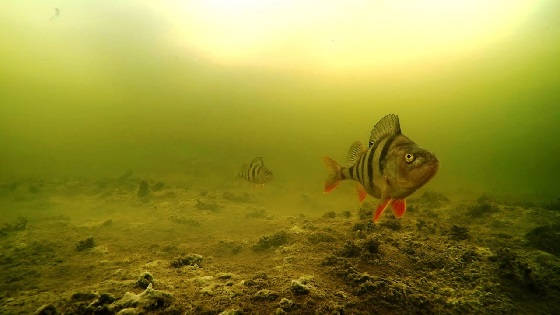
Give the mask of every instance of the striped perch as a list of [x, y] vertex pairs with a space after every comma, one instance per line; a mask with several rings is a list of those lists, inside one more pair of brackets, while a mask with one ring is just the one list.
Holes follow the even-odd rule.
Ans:
[[368, 194], [381, 200], [375, 213], [373, 220], [377, 221], [384, 210], [390, 203], [397, 218], [401, 218], [406, 210], [406, 203], [405, 198], [422, 186], [434, 176], [437, 171], [439, 163], [436, 157], [431, 153], [419, 147], [411, 140], [405, 136], [401, 132], [398, 116], [392, 114], [384, 117], [376, 124], [371, 132], [368, 148], [358, 141], [353, 143], [348, 151], [346, 165], [342, 166], [329, 157], [325, 157], [324, 161], [330, 172], [325, 184], [325, 192], [329, 192], [335, 188], [341, 180], [356, 180], [359, 200], [363, 201]]
[[252, 183], [259, 184], [263, 184], [268, 182], [273, 179], [273, 174], [269, 169], [264, 166], [264, 162], [262, 157], [257, 157], [253, 159], [249, 165], [244, 165], [241, 171], [238, 175], [239, 177], [244, 179]]

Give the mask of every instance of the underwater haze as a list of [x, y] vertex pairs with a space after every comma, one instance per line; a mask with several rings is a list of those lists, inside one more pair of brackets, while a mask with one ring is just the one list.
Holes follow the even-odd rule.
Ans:
[[[559, 144], [560, 124], [560, 1], [351, 1], [341, 4], [318, 1], [68, 1], [23, 1], [0, 2], [0, 235], [0, 314], [30, 313], [131, 314], [148, 312], [225, 314], [250, 313], [554, 313], [560, 305], [560, 238]], [[436, 156], [440, 166], [435, 176], [408, 198], [404, 217], [387, 210], [375, 225], [371, 220], [379, 201], [369, 195], [362, 204], [348, 180], [328, 194], [322, 193], [328, 173], [321, 158], [328, 156], [341, 163], [353, 141], [367, 143], [374, 125], [387, 114], [398, 114], [402, 133]], [[264, 164], [270, 173], [260, 174]]]

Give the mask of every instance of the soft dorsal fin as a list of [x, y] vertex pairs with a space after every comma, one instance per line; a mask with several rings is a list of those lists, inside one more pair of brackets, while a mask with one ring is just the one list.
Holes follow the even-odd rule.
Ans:
[[380, 140], [388, 136], [392, 136], [397, 135], [401, 133], [400, 125], [398, 116], [393, 114], [387, 115], [377, 122], [373, 129], [372, 129], [369, 141], [370, 148], [374, 143], [379, 143]]
[[363, 144], [359, 141], [355, 141], [350, 147], [347, 154], [346, 163], [349, 166], [354, 165], [357, 160], [361, 155], [363, 152], [367, 150]]
[[257, 157], [253, 159], [250, 164], [252, 167], [253, 165], [258, 166], [256, 165], [264, 166], [264, 161], [262, 157]]

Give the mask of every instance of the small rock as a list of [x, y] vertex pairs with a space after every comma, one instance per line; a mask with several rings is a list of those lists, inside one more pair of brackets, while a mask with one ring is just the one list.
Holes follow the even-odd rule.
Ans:
[[138, 287], [145, 289], [152, 283], [153, 283], [153, 277], [150, 273], [146, 271], [147, 272], [142, 273], [138, 279], [136, 284], [137, 284]]
[[135, 315], [139, 314], [139, 311], [135, 308], [125, 308], [118, 312], [117, 315]]
[[78, 251], [82, 251], [84, 250], [93, 248], [95, 246], [95, 242], [93, 238], [94, 237], [88, 237], [87, 239], [79, 241], [77, 245], [76, 246], [76, 250]]
[[56, 308], [51, 304], [46, 304], [37, 309], [35, 312], [36, 315], [54, 315], [58, 314], [58, 312]]
[[97, 294], [93, 293], [88, 293], [79, 292], [72, 294], [71, 299], [73, 301], [89, 301], [94, 299], [98, 297]]
[[119, 300], [112, 304], [113, 311], [125, 309], [130, 308], [136, 308], [145, 311], [155, 311], [164, 309], [168, 307], [173, 302], [174, 298], [172, 294], [162, 291], [152, 289], [152, 284], [149, 284], [145, 291], [137, 295], [130, 292], [126, 292], [124, 296]]
[[294, 302], [291, 300], [286, 298], [282, 298], [279, 303], [279, 307], [285, 311], [289, 311], [293, 309], [294, 307]]
[[285, 244], [289, 242], [289, 237], [288, 233], [284, 231], [280, 231], [272, 235], [266, 235], [260, 238], [258, 242], [253, 246], [253, 250], [258, 251], [260, 251], [268, 249], [277, 247]]
[[377, 239], [371, 238], [370, 238], [366, 240], [363, 245], [363, 249], [368, 253], [371, 254], [375, 254], [379, 253], [379, 249], [380, 243]]
[[202, 260], [203, 260], [203, 256], [196, 254], [191, 254], [184, 257], [179, 257], [175, 259], [175, 260], [171, 262], [171, 266], [177, 268], [188, 265], [192, 266], [194, 265], [201, 266]]
[[116, 299], [115, 297], [110, 294], [106, 293], [102, 293], [98, 298], [89, 305], [90, 308], [100, 307], [101, 306], [113, 303]]
[[252, 298], [253, 300], [258, 301], [272, 301], [276, 300], [279, 296], [278, 293], [275, 292], [267, 289], [262, 289], [254, 294]]
[[304, 295], [309, 293], [311, 288], [312, 287], [308, 284], [312, 278], [313, 277], [307, 276], [302, 276], [297, 280], [293, 280], [292, 279], [290, 288], [292, 292], [296, 295]]

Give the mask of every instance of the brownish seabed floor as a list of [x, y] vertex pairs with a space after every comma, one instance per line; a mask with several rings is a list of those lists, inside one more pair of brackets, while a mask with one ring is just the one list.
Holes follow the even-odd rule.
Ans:
[[266, 187], [260, 190], [241, 185], [218, 190], [208, 190], [151, 184], [147, 191], [138, 192], [138, 182], [95, 183], [83, 182], [44, 184], [39, 188], [4, 187], [1, 198], [4, 227], [0, 231], [0, 314], [29, 314], [46, 305], [59, 312], [84, 314], [191, 313], [219, 314], [254, 313], [455, 313], [555, 313], [560, 307], [560, 263], [557, 243], [560, 212], [554, 208], [457, 195], [447, 197], [433, 192], [419, 193], [408, 202], [409, 209], [402, 220], [395, 219], [388, 209], [377, 225], [370, 222], [375, 200], [368, 198], [359, 210], [356, 203], [326, 206], [320, 195], [296, 194], [290, 205], [266, 199]]

